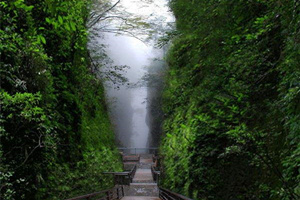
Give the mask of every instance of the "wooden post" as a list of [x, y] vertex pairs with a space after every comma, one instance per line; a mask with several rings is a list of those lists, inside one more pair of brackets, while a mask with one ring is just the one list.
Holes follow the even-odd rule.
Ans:
[[110, 191], [108, 191], [106, 192], [107, 198], [107, 200], [110, 200]]
[[117, 187], [117, 199], [120, 199], [119, 192], [119, 187]]
[[159, 187], [159, 198], [161, 198], [161, 191]]

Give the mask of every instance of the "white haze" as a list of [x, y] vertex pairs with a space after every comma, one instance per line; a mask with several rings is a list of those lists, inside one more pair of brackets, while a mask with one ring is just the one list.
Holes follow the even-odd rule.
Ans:
[[[142, 148], [149, 147], [151, 136], [149, 134], [148, 107], [147, 94], [149, 91], [148, 85], [143, 84], [136, 87], [128, 87], [140, 83], [142, 78], [146, 75], [154, 59], [162, 59], [164, 54], [163, 50], [154, 48], [154, 45], [156, 41], [153, 39], [145, 43], [133, 37], [122, 35], [117, 35], [113, 33], [104, 33], [104, 37], [100, 37], [97, 39], [98, 43], [107, 45], [106, 51], [108, 56], [113, 60], [113, 65], [126, 65], [130, 67], [122, 74], [130, 81], [124, 85], [121, 85], [119, 88], [113, 87], [111, 82], [106, 82], [105, 87], [107, 101], [109, 105], [109, 110], [116, 134], [117, 140], [120, 147], [131, 147]], [[122, 0], [116, 9], [120, 11], [120, 12], [125, 11], [133, 16], [139, 16], [153, 25], [159, 31], [165, 27], [166, 27], [168, 22], [173, 22], [174, 18], [169, 9], [167, 0]], [[144, 37], [141, 35], [134, 35], [137, 37]], [[154, 33], [154, 35], [159, 36], [159, 33]], [[139, 34], [138, 30], [135, 34]]]

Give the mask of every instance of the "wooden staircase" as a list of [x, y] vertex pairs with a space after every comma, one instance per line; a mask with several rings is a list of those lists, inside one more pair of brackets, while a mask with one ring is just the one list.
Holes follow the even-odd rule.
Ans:
[[[154, 166], [155, 158], [154, 154], [149, 153], [139, 154], [126, 154], [122, 153], [123, 163], [125, 172], [105, 172], [105, 174], [113, 174], [115, 182], [115, 187], [109, 190], [107, 190], [68, 199], [66, 200], [90, 200], [94, 199], [101, 200], [159, 200], [193, 200], [186, 197], [168, 190], [158, 187], [160, 172], [155, 170]], [[134, 148], [136, 153], [138, 148]], [[155, 148], [151, 148], [152, 151]]]
[[129, 184], [129, 186], [125, 186], [125, 197], [122, 199], [141, 199], [139, 200], [146, 199], [158, 199], [159, 193], [157, 183], [154, 182], [151, 170], [151, 168], [154, 163], [153, 164], [152, 154], [142, 154], [144, 155], [140, 155], [140, 160], [138, 164], [137, 165], [137, 169], [134, 177], [132, 183]]

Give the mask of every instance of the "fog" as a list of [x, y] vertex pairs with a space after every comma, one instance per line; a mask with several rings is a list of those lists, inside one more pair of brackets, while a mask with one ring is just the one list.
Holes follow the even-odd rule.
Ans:
[[[174, 18], [169, 10], [168, 1], [164, 0], [138, 0], [124, 0], [115, 8], [119, 14], [123, 12], [130, 16], [137, 16], [151, 25], [152, 31], [140, 26], [140, 30], [136, 29], [131, 32], [134, 37], [124, 34], [107, 33], [107, 32], [99, 34], [95, 41], [100, 44], [104, 44], [107, 56], [111, 59], [112, 63], [104, 67], [101, 71], [111, 70], [111, 66], [117, 65], [120, 66], [129, 66], [125, 70], [117, 71], [127, 79], [126, 83], [118, 85], [109, 80], [105, 81], [106, 100], [108, 104], [110, 116], [115, 130], [117, 143], [121, 147], [128, 147], [143, 148], [157, 146], [158, 144], [161, 126], [162, 116], [160, 107], [154, 108], [161, 103], [153, 103], [160, 99], [163, 82], [163, 76], [160, 76], [166, 68], [165, 62], [163, 61], [164, 53], [164, 49], [155, 48], [155, 44], [169, 24], [173, 22]], [[113, 29], [120, 25], [116, 22], [113, 22]], [[147, 78], [157, 83], [150, 83]]]

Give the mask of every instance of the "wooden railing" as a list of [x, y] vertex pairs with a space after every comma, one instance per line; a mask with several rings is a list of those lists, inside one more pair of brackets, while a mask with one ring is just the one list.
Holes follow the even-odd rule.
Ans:
[[127, 154], [154, 154], [156, 155], [158, 151], [158, 148], [156, 147], [151, 147], [147, 148], [118, 148], [119, 150], [120, 151]]
[[193, 200], [189, 198], [182, 195], [178, 194], [166, 189], [159, 187], [159, 197], [163, 200]]
[[124, 190], [123, 186], [117, 186], [111, 189], [102, 191], [89, 194], [76, 197], [68, 199], [65, 200], [90, 200], [94, 199], [101, 200], [118, 200], [124, 197]]
[[153, 165], [151, 167], [152, 176], [155, 183], [156, 181], [157, 185], [159, 185], [160, 175], [160, 171], [157, 171]]
[[133, 178], [136, 172], [137, 167], [135, 164], [134, 166], [130, 171], [124, 172], [104, 172], [104, 174], [112, 174], [114, 177], [114, 181], [115, 185], [130, 185], [130, 183], [132, 183]]
[[139, 162], [140, 160], [140, 156], [138, 155], [128, 155], [130, 156], [126, 155], [123, 155], [122, 158], [123, 162], [126, 162], [124, 163], [129, 162]]
[[153, 163], [154, 163], [158, 160], [158, 156], [154, 154], [153, 153], [152, 158]]

